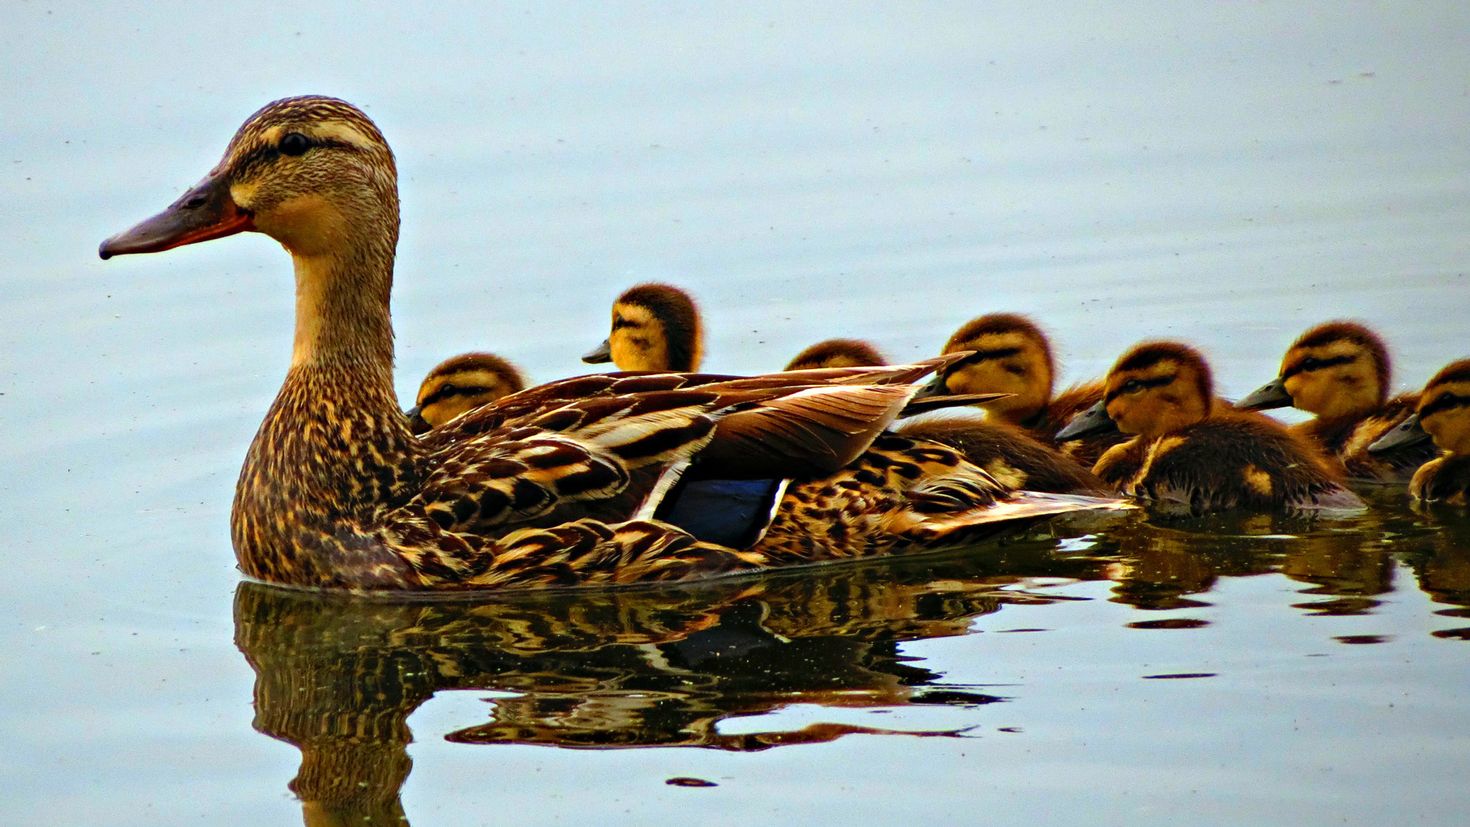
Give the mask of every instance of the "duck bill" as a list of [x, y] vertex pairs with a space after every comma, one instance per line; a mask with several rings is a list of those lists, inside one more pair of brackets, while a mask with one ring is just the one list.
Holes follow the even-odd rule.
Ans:
[[223, 176], [211, 175], [191, 189], [163, 211], [104, 241], [99, 248], [99, 256], [105, 260], [117, 255], [159, 252], [181, 246], [210, 240], [254, 229], [251, 215], [240, 208], [231, 197], [228, 184]]
[[1054, 437], [1057, 442], [1068, 442], [1099, 434], [1116, 432], [1118, 429], [1116, 424], [1109, 416], [1106, 410], [1105, 402], [1100, 401], [1091, 407], [1075, 415]]
[[605, 339], [599, 346], [586, 354], [582, 358], [582, 362], [590, 364], [599, 364], [611, 362], [612, 358], [610, 340]]
[[1279, 377], [1254, 391], [1235, 403], [1234, 407], [1239, 410], [1247, 410], [1251, 411], [1273, 409], [1293, 406], [1293, 401], [1290, 395], [1286, 390], [1283, 378]]
[[1405, 419], [1374, 442], [1369, 445], [1368, 450], [1373, 453], [1382, 453], [1420, 444], [1430, 439], [1430, 435], [1421, 427], [1419, 414], [1414, 414]]

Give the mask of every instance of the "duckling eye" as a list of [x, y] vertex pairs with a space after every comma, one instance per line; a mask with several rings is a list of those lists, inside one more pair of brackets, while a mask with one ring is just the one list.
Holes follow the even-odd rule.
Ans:
[[615, 330], [626, 327], [630, 327], [634, 326], [634, 322], [624, 317], [618, 316], [613, 319], [612, 325], [612, 329]]
[[1135, 379], [1130, 379], [1121, 386], [1120, 391], [1126, 394], [1132, 394], [1141, 391], [1144, 387], [1143, 383]]
[[302, 155], [311, 148], [311, 140], [303, 134], [298, 132], [290, 132], [282, 137], [278, 146], [279, 151], [285, 155], [294, 157]]

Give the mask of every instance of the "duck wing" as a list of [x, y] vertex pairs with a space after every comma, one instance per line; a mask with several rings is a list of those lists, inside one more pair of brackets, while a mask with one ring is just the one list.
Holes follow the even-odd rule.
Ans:
[[[491, 404], [483, 413], [502, 420], [496, 428], [453, 428], [462, 438], [430, 440], [418, 491], [407, 505], [446, 531], [499, 534], [521, 525], [549, 525], [584, 516], [623, 521], [659, 505], [648, 498], [668, 489], [657, 482], [669, 469], [693, 464], [702, 478], [775, 479], [829, 474], [859, 457], [902, 409], [916, 389], [911, 385], [816, 385], [735, 380], [686, 389], [658, 390], [632, 394], [594, 396], [532, 408], [513, 416]], [[450, 423], [480, 417], [479, 411]]]

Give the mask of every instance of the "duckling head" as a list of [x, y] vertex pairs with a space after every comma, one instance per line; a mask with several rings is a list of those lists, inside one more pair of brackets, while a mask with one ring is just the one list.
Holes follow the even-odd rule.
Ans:
[[820, 341], [800, 352], [784, 369], [788, 371], [827, 368], [879, 366], [886, 364], [887, 360], [874, 346], [864, 340], [841, 338]]
[[975, 318], [956, 331], [944, 346], [944, 353], [968, 350], [974, 353], [947, 370], [941, 378], [946, 392], [953, 394], [1004, 393], [1010, 396], [983, 405], [987, 410], [1012, 422], [1023, 423], [1041, 411], [1051, 399], [1054, 379], [1054, 363], [1048, 338], [1035, 323], [1025, 316], [1008, 313], [995, 313]]
[[1470, 359], [1463, 359], [1450, 364], [1434, 376], [1421, 394], [1416, 414], [1421, 428], [1428, 433], [1440, 449], [1458, 455], [1470, 455]]
[[664, 371], [691, 372], [697, 370], [702, 360], [703, 336], [699, 312], [693, 300], [685, 291], [667, 284], [647, 283], [630, 288], [615, 301], [612, 310], [611, 332], [602, 345], [585, 355], [583, 361], [589, 363], [613, 362], [621, 371]]
[[452, 357], [433, 368], [424, 379], [417, 394], [415, 407], [406, 412], [413, 434], [423, 433], [468, 411], [524, 389], [526, 384], [521, 372], [511, 363], [495, 354], [474, 352]]
[[1388, 397], [1391, 375], [1390, 357], [1382, 338], [1360, 323], [1349, 321], [1332, 321], [1313, 327], [1299, 337], [1283, 358], [1279, 378], [1241, 399], [1236, 407], [1251, 410], [1293, 406], [1329, 420], [1359, 417], [1379, 408]]
[[1140, 343], [1124, 354], [1107, 374], [1104, 401], [1106, 412], [1121, 431], [1152, 438], [1177, 430], [1205, 419], [1211, 411], [1213, 396], [1213, 381], [1209, 365], [1198, 351], [1185, 344], [1165, 341]]

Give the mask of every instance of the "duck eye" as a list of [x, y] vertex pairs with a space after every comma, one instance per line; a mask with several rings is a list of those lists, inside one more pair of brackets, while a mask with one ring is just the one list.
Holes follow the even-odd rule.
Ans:
[[278, 148], [281, 153], [288, 156], [301, 156], [311, 148], [311, 140], [303, 134], [298, 132], [290, 132], [283, 136], [279, 144]]

